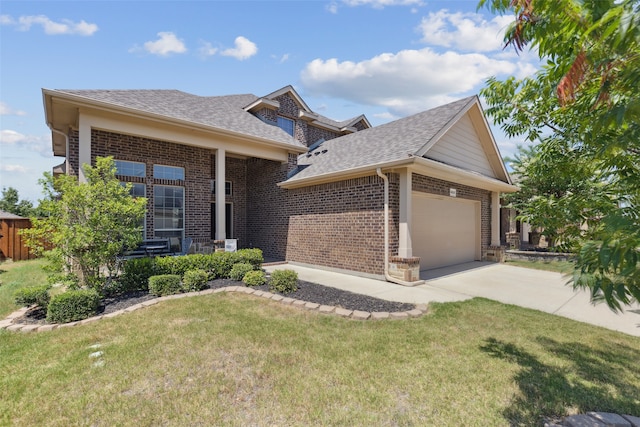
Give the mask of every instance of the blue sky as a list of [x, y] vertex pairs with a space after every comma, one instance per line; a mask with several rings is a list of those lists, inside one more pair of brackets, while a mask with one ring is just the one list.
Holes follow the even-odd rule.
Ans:
[[[16, 187], [21, 197], [35, 201], [42, 196], [38, 178], [64, 159], [52, 157], [50, 132], [45, 124], [41, 89], [176, 89], [203, 96], [249, 93], [262, 96], [291, 83], [313, 111], [340, 121], [364, 113], [374, 126], [479, 92], [487, 77], [525, 76], [534, 72], [539, 64], [535, 56], [502, 49], [503, 30], [513, 18], [494, 16], [486, 10], [476, 11], [477, 1], [365, 0], [291, 1], [1, 1], [0, 10], [0, 187]], [[494, 127], [494, 134], [503, 156], [512, 154], [518, 141], [510, 141]]]

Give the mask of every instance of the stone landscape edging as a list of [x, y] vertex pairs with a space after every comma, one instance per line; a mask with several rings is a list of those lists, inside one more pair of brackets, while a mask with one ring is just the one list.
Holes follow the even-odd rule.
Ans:
[[60, 324], [25, 324], [16, 322], [32, 307], [24, 307], [12, 313], [0, 322], [0, 329], [18, 332], [42, 332], [62, 328], [92, 323], [104, 318], [110, 318], [151, 306], [163, 301], [226, 292], [237, 292], [264, 298], [303, 309], [315, 311], [324, 314], [331, 314], [355, 320], [382, 320], [389, 319], [394, 320], [420, 317], [429, 310], [426, 304], [417, 304], [414, 309], [398, 312], [370, 312], [355, 310], [350, 310], [340, 307], [309, 302], [287, 297], [281, 295], [242, 286], [228, 286], [222, 288], [208, 289], [201, 291], [177, 294], [151, 299], [108, 314], [99, 315], [78, 321]]

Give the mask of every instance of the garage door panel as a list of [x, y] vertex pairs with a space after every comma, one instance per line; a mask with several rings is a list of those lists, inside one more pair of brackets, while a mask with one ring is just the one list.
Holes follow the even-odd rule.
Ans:
[[412, 237], [413, 255], [421, 257], [421, 269], [429, 269], [462, 263], [477, 259], [479, 244], [479, 207], [477, 202], [451, 198], [440, 198], [418, 194], [413, 196], [412, 211]]

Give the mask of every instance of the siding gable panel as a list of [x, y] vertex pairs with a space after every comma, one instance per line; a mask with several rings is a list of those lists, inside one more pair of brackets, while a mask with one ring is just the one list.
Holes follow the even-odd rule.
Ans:
[[474, 171], [486, 176], [497, 178], [496, 174], [492, 168], [471, 120], [467, 113], [459, 119], [457, 123], [442, 136], [426, 153], [425, 157], [467, 170]]

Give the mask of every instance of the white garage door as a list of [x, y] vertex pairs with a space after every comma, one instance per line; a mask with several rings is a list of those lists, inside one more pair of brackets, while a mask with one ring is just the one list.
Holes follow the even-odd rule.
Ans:
[[412, 225], [411, 236], [413, 251], [413, 255], [421, 258], [420, 264], [421, 270], [442, 267], [480, 259], [480, 202], [466, 200], [449, 197], [441, 197], [414, 192], [412, 202]]

